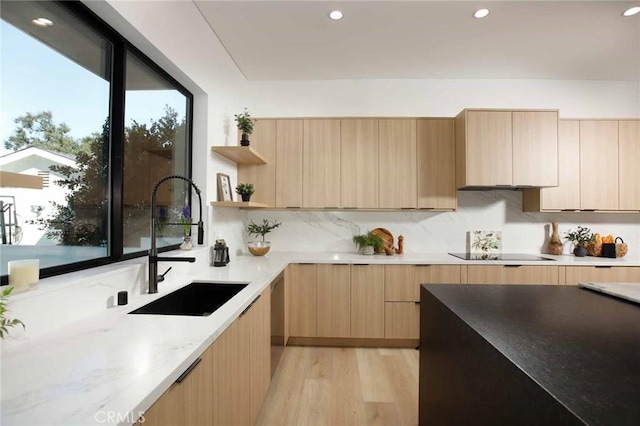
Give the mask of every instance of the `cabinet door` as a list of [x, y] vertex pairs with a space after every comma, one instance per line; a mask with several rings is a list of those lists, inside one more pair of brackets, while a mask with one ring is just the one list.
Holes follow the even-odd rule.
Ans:
[[251, 147], [255, 148], [268, 163], [264, 165], [258, 165], [238, 164], [238, 183], [254, 183], [255, 192], [251, 199], [255, 202], [275, 206], [276, 176], [276, 120], [262, 119], [256, 119], [254, 125], [254, 131], [250, 137], [251, 143]]
[[217, 352], [215, 342], [202, 355], [198, 364], [184, 377], [180, 383], [176, 382], [144, 413], [144, 422], [140, 421], [138, 424], [157, 426], [172, 426], [178, 424], [188, 426], [208, 425], [213, 424], [215, 411], [214, 396], [217, 392], [214, 380], [214, 370], [217, 359]]
[[417, 189], [418, 194], [417, 207], [421, 209], [456, 210], [457, 198], [455, 176], [455, 152], [454, 119], [417, 119]]
[[414, 302], [385, 302], [385, 339], [419, 339], [419, 323], [420, 305]]
[[346, 208], [379, 208], [379, 166], [378, 121], [374, 119], [350, 119], [341, 121], [341, 207]]
[[640, 267], [609, 267], [587, 266], [578, 266], [580, 267], [567, 266], [565, 270], [566, 277], [565, 281], [567, 285], [576, 285], [580, 282], [640, 282]]
[[618, 121], [608, 120], [600, 121], [580, 121], [580, 152], [581, 188], [580, 192], [581, 204], [581, 210], [618, 210]]
[[384, 338], [384, 265], [352, 265], [351, 274], [351, 337], [358, 338]]
[[303, 165], [303, 208], [336, 208], [341, 206], [340, 188], [341, 176], [340, 151], [341, 147], [340, 130], [340, 120], [304, 120]]
[[[215, 374], [218, 385], [217, 411], [215, 415], [215, 424], [224, 425], [236, 425], [240, 426], [249, 425], [251, 420], [250, 402], [250, 346], [249, 339], [250, 325], [248, 321], [239, 320], [232, 323], [217, 340], [218, 346], [218, 367]], [[173, 424], [180, 424], [179, 421]]]
[[514, 111], [512, 115], [513, 135], [513, 185], [549, 187], [554, 187], [558, 185], [558, 111]]
[[627, 120], [623, 121], [619, 121], [619, 210], [640, 210], [640, 120]]
[[297, 337], [317, 337], [317, 268], [315, 264], [291, 264], [287, 269], [288, 274], [286, 279], [288, 292], [287, 303], [289, 307], [288, 315], [289, 329], [289, 335]]
[[379, 208], [416, 208], [417, 204], [416, 143], [416, 119], [380, 119], [378, 123], [379, 127], [379, 185], [380, 193]]
[[270, 297], [272, 288], [268, 287], [253, 304], [249, 310], [239, 320], [249, 322], [250, 373], [250, 424], [254, 425], [258, 416], [265, 396], [269, 387], [271, 379], [271, 317], [270, 312], [271, 302]]
[[289, 208], [287, 207], [297, 208], [302, 207], [303, 155], [303, 120], [292, 120], [277, 120], [276, 145], [276, 207]]
[[414, 301], [420, 301], [420, 284], [458, 284], [462, 283], [461, 266], [455, 265], [415, 265], [414, 270], [415, 281], [414, 294]]
[[477, 265], [469, 265], [467, 268], [468, 284], [520, 284], [524, 285], [531, 284], [537, 284], [558, 285], [558, 266], [536, 266], [502, 265], [489, 266]]
[[320, 264], [317, 267], [317, 333], [318, 337], [350, 337], [350, 311], [351, 291], [350, 287], [351, 275], [350, 265], [342, 265]]
[[542, 210], [580, 210], [580, 165], [577, 159], [580, 158], [580, 125], [578, 120], [560, 120], [559, 125], [559, 141], [558, 146], [559, 168], [559, 178], [558, 187], [554, 188], [545, 188], [540, 191], [540, 201]]
[[385, 301], [390, 302], [414, 302], [416, 287], [413, 265], [384, 265], [385, 275]]
[[512, 113], [503, 111], [467, 111], [466, 118], [466, 186], [481, 186], [512, 185], [513, 181], [512, 166]]

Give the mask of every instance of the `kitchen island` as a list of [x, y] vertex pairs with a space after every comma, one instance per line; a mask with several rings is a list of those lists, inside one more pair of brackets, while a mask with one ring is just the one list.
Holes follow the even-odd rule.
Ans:
[[433, 285], [422, 285], [421, 290], [420, 391], [420, 425], [508, 424], [599, 425], [640, 425], [640, 306], [581, 288], [555, 286]]

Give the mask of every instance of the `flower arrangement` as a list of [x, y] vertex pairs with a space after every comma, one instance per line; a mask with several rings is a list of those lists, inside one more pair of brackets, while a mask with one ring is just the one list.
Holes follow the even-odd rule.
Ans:
[[578, 226], [577, 230], [573, 231], [571, 229], [565, 233], [567, 240], [573, 242], [576, 246], [580, 246], [585, 247], [587, 244], [595, 241], [595, 236], [591, 232], [590, 228], [582, 227], [583, 226]]
[[184, 231], [184, 235], [186, 236], [190, 236], [191, 234], [191, 210], [189, 206], [185, 205], [182, 209], [181, 213], [180, 214], [180, 219], [183, 225]]

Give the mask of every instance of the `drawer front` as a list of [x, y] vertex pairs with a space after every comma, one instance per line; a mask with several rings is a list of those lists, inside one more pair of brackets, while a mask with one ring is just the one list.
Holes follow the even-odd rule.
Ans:
[[415, 281], [413, 300], [418, 302], [420, 299], [420, 284], [458, 284], [462, 283], [461, 270], [461, 266], [457, 265], [415, 265], [414, 269]]
[[524, 265], [520, 266], [494, 265], [489, 266], [479, 265], [469, 265], [467, 271], [469, 284], [517, 284], [524, 285], [529, 284], [558, 285], [558, 266], [530, 266]]
[[413, 302], [385, 302], [385, 339], [419, 339], [419, 327], [420, 305]]
[[608, 267], [586, 266], [577, 267], [567, 266], [565, 269], [566, 285], [576, 285], [580, 282], [640, 282], [640, 267]]

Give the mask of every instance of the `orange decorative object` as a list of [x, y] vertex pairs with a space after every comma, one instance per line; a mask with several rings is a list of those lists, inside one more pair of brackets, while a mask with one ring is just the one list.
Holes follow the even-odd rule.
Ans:
[[398, 248], [396, 249], [396, 253], [400, 255], [404, 253], [404, 238], [401, 234], [398, 238]]

